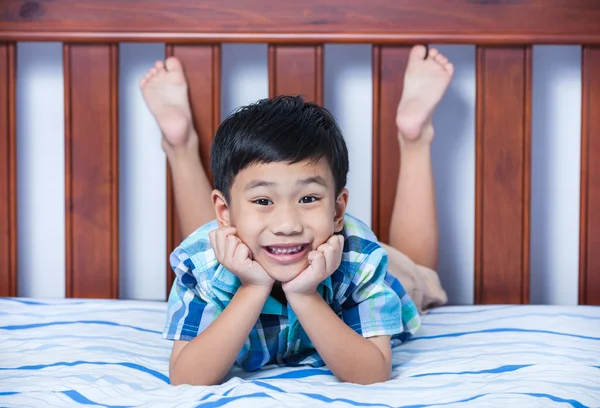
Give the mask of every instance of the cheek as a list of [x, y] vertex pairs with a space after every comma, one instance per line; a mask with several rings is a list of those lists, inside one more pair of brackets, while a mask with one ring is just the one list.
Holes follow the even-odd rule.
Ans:
[[333, 212], [331, 213], [324, 211], [317, 214], [313, 214], [307, 217], [307, 221], [311, 227], [314, 234], [315, 243], [317, 246], [325, 242], [334, 232], [334, 219]]
[[239, 216], [231, 218], [237, 231], [237, 236], [252, 250], [256, 250], [258, 245], [257, 238], [260, 233], [261, 229], [260, 223], [256, 217]]

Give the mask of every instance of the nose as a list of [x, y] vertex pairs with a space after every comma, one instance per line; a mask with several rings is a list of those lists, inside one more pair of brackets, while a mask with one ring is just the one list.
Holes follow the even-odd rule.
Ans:
[[279, 235], [293, 235], [302, 233], [303, 227], [299, 212], [291, 206], [281, 206], [278, 210], [274, 212], [271, 222], [271, 229], [274, 234]]

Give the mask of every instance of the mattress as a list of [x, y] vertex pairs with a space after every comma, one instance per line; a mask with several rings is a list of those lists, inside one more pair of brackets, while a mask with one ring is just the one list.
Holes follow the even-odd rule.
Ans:
[[393, 352], [393, 378], [388, 382], [366, 386], [338, 382], [327, 368], [296, 367], [292, 368], [271, 366], [252, 374], [233, 369], [222, 385], [207, 387], [169, 386], [168, 369], [170, 342], [161, 339], [166, 303], [119, 300], [41, 300], [3, 297], [0, 301], [0, 407], [55, 407], [88, 406], [124, 407], [143, 406], [211, 407], [311, 407], [327, 405], [338, 407], [535, 407], [539, 406], [576, 407], [600, 407], [600, 306], [445, 306], [423, 317], [423, 326], [415, 338], [395, 348]]

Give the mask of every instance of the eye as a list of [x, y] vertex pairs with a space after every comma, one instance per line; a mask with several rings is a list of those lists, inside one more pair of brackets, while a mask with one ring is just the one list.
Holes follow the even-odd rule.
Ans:
[[302, 203], [310, 203], [315, 202], [319, 200], [319, 198], [315, 196], [305, 196], [299, 201]]
[[260, 198], [262, 199], [257, 199], [252, 202], [259, 205], [266, 206], [272, 204], [272, 201], [268, 199]]

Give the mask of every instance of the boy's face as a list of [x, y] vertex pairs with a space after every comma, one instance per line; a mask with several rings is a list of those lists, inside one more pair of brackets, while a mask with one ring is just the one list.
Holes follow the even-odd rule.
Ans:
[[222, 197], [214, 200], [217, 217], [221, 225], [236, 227], [238, 237], [248, 246], [254, 258], [274, 280], [284, 283], [293, 279], [308, 267], [308, 253], [327, 241], [333, 233], [341, 231], [349, 192], [345, 188], [336, 198], [334, 180], [330, 167], [324, 159], [314, 164], [308, 161], [292, 164], [284, 162], [264, 163], [252, 165], [239, 172], [235, 178], [230, 191], [230, 201], [228, 206]]

